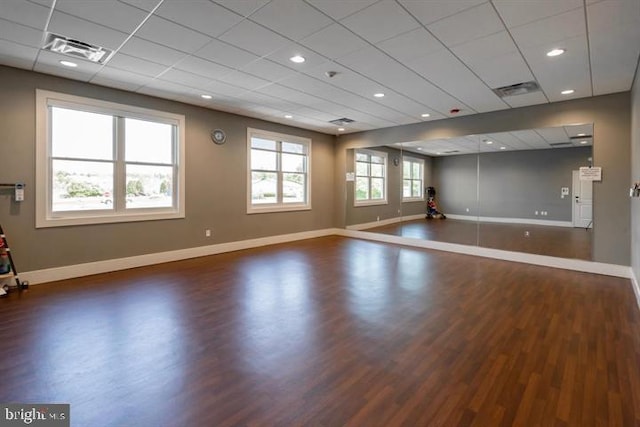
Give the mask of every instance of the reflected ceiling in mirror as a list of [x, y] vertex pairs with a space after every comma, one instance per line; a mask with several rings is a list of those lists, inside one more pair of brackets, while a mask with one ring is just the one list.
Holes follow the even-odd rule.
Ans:
[[402, 146], [403, 150], [434, 157], [468, 154], [505, 151], [551, 149], [585, 146], [591, 146], [593, 142], [593, 124], [577, 124], [570, 125], [495, 133], [490, 133], [424, 141], [412, 141], [395, 144]]

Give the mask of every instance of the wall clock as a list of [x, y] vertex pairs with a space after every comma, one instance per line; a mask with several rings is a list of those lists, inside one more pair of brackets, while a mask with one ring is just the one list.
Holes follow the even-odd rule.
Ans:
[[224, 131], [220, 129], [216, 129], [211, 131], [210, 135], [211, 139], [215, 144], [220, 145], [224, 144], [226, 141], [226, 135]]

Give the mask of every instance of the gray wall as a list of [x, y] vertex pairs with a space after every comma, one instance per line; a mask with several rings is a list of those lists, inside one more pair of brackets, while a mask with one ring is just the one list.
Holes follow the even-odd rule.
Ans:
[[[335, 137], [314, 132], [170, 101], [12, 68], [0, 66], [0, 178], [0, 182], [24, 181], [27, 185], [25, 202], [14, 203], [9, 192], [0, 193], [0, 220], [10, 240], [18, 270], [25, 271], [208, 245], [219, 243], [333, 227], [334, 149]], [[35, 88], [45, 89], [186, 115], [186, 219], [35, 229]], [[312, 210], [308, 211], [246, 215], [246, 132], [247, 126], [312, 138]], [[227, 133], [227, 144], [218, 147], [210, 142], [209, 130], [222, 127]], [[204, 234], [205, 227], [213, 230], [213, 236], [207, 239]]]
[[[636, 182], [640, 181], [640, 70], [636, 68], [636, 74], [631, 97], [631, 123], [632, 169], [631, 182]], [[631, 238], [632, 266], [636, 279], [640, 281], [640, 198], [631, 198], [631, 230], [632, 234]]]
[[594, 142], [593, 153], [594, 165], [603, 168], [603, 181], [594, 184], [594, 261], [625, 265], [630, 265], [630, 249], [631, 245], [630, 228], [630, 201], [628, 195], [630, 165], [630, 92], [578, 99], [568, 101], [458, 117], [339, 136], [336, 151], [335, 224], [343, 227], [345, 223], [345, 189], [344, 180], [346, 148], [382, 145], [397, 142], [428, 140], [458, 136], [558, 126], [579, 123], [594, 123]]
[[436, 191], [436, 202], [438, 210], [446, 214], [452, 214], [474, 216], [478, 215], [477, 160], [477, 154], [470, 154], [468, 155], [459, 155], [433, 158], [432, 162], [433, 166], [433, 180], [431, 185], [435, 187]]
[[[572, 195], [560, 198], [561, 187], [572, 187], [572, 171], [582, 166], [588, 166], [588, 159], [592, 154], [590, 146], [541, 150], [527, 150], [438, 157], [433, 159], [433, 182], [438, 192], [436, 199], [440, 210], [447, 214], [488, 217], [568, 221], [572, 221]], [[535, 211], [548, 211], [548, 216], [535, 216]]]

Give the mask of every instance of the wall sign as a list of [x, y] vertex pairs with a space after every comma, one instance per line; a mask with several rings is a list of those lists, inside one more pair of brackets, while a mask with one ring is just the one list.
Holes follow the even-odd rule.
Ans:
[[579, 167], [579, 179], [585, 181], [602, 181], [602, 167]]

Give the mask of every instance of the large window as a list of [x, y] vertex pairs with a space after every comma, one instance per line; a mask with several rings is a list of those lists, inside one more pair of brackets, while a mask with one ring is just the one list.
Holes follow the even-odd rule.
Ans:
[[310, 195], [310, 181], [311, 139], [304, 138], [253, 129], [248, 129], [248, 209], [248, 213], [300, 210], [311, 208]]
[[383, 204], [387, 203], [387, 153], [368, 150], [355, 150], [355, 205]]
[[403, 201], [417, 201], [424, 200], [424, 192], [423, 188], [424, 176], [424, 160], [405, 156], [403, 160]]
[[37, 90], [37, 186], [36, 191], [37, 227], [175, 218], [184, 217], [184, 117], [177, 115], [69, 95]]

